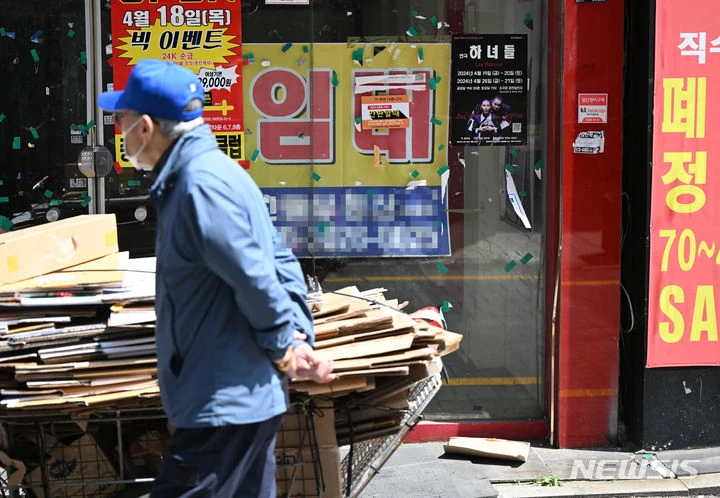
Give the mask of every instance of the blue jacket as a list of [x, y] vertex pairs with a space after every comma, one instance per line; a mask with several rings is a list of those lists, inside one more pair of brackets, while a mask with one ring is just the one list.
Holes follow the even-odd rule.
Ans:
[[305, 302], [307, 290], [299, 263], [291, 251], [284, 248], [271, 221], [261, 192], [247, 172], [220, 150], [209, 127], [204, 125], [178, 138], [151, 189], [157, 212], [156, 247], [157, 268], [156, 289], [158, 375], [162, 402], [173, 427], [187, 428], [255, 423], [271, 418], [288, 410], [287, 379], [276, 372], [271, 360], [283, 358], [297, 328], [307, 334], [309, 344], [313, 345], [312, 315]]

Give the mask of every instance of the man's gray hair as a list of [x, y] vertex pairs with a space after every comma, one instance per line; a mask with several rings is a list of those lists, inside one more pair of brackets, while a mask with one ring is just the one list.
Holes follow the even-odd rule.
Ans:
[[[161, 133], [171, 140], [173, 140], [205, 123], [202, 117], [197, 118], [186, 122], [154, 118], [157, 123]], [[189, 103], [183, 110], [187, 112], [202, 109], [203, 105], [203, 101], [199, 99], [192, 99]]]

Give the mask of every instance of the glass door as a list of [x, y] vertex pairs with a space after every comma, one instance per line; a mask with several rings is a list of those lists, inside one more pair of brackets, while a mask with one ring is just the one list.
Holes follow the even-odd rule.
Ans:
[[96, 124], [93, 118], [93, 102], [90, 90], [92, 83], [92, 61], [88, 59], [88, 42], [92, 24], [88, 3], [81, 0], [59, 0], [51, 2], [40, 0], [4, 0], [0, 30], [0, 69], [3, 75], [3, 90], [0, 101], [0, 232], [51, 222], [94, 211], [93, 184], [77, 165], [82, 150], [96, 139]]

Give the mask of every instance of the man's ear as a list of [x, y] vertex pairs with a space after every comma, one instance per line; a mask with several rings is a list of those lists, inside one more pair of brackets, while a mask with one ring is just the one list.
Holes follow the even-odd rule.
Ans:
[[142, 126], [141, 133], [146, 134], [152, 135], [154, 133], [156, 126], [152, 119], [149, 115], [146, 114], [142, 116], [142, 123], [138, 126]]

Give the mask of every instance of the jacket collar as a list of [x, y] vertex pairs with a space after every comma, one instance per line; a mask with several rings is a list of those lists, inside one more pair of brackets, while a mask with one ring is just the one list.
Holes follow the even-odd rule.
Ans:
[[182, 135], [175, 141], [161, 158], [155, 168], [158, 172], [157, 177], [150, 190], [151, 195], [156, 200], [160, 198], [174, 186], [177, 175], [192, 159], [202, 153], [217, 147], [217, 143], [208, 125], [204, 124]]

